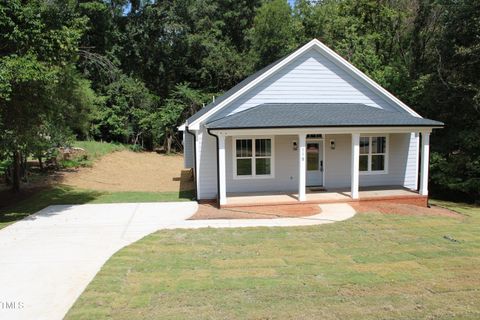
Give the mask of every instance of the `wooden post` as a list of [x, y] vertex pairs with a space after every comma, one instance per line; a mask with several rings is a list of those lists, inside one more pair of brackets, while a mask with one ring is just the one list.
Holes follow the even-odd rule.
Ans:
[[420, 181], [420, 194], [423, 195], [428, 195], [428, 188], [429, 166], [429, 143], [430, 133], [428, 132], [422, 132], [421, 140], [422, 140], [421, 164]]
[[359, 197], [359, 147], [360, 133], [352, 133], [352, 137], [351, 166], [351, 199], [358, 199]]
[[305, 201], [306, 199], [306, 134], [300, 134], [298, 135], [299, 139], [298, 149], [299, 153], [299, 181], [298, 200], [301, 201]]
[[226, 168], [225, 164], [226, 160], [225, 153], [225, 135], [221, 134], [218, 134], [218, 141], [219, 169], [219, 199], [220, 205], [224, 205], [227, 203], [226, 188]]

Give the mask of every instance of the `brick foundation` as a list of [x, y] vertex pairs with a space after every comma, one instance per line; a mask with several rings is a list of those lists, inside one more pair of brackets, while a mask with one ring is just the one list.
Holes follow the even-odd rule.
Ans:
[[[402, 196], [381, 196], [368, 198], [364, 198], [357, 200], [350, 199], [348, 200], [313, 200], [301, 202], [294, 200], [286, 202], [284, 201], [275, 202], [271, 201], [261, 202], [244, 203], [240, 204], [227, 204], [220, 207], [222, 208], [231, 208], [269, 206], [291, 205], [306, 204], [314, 204], [337, 203], [341, 202], [346, 203], [352, 202], [357, 203], [387, 203], [406, 204], [413, 205], [421, 207], [428, 207], [428, 196], [416, 195], [406, 196]], [[211, 204], [216, 204], [216, 200], [201, 200], [198, 202], [202, 204], [206, 203]]]

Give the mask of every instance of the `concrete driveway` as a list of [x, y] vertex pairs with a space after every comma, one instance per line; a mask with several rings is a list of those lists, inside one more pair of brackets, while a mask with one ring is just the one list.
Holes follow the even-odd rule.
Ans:
[[107, 260], [118, 250], [157, 230], [170, 227], [194, 214], [197, 209], [197, 202], [179, 202], [174, 203], [108, 204], [93, 204], [69, 206], [51, 206], [21, 221], [0, 230], [0, 319], [62, 319], [68, 310]]
[[95, 204], [64, 206], [51, 206], [23, 220], [0, 230], [0, 319], [24, 319], [49, 320], [62, 319], [69, 309], [103, 265], [116, 251], [160, 229], [230, 228], [249, 227], [273, 227], [302, 226], [326, 224], [349, 219], [355, 215], [355, 210], [346, 203], [320, 205], [321, 213], [316, 215], [302, 218], [250, 219], [186, 220], [197, 211], [197, 202], [178, 202], [173, 203], [101, 204]]

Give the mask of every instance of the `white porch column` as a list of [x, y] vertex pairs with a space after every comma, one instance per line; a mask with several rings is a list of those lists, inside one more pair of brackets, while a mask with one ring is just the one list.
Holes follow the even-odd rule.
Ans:
[[421, 134], [422, 146], [421, 157], [420, 180], [420, 189], [419, 191], [421, 195], [428, 195], [428, 188], [429, 166], [429, 144], [430, 132], [422, 132]]
[[225, 153], [225, 135], [221, 134], [218, 134], [218, 160], [219, 169], [218, 167], [219, 179], [219, 204], [224, 206], [227, 202], [226, 189], [226, 177], [225, 160], [226, 162]]
[[298, 200], [301, 201], [305, 201], [306, 199], [306, 134], [300, 134], [298, 135], [299, 141], [298, 145], [299, 157], [299, 181]]
[[359, 197], [359, 151], [360, 153], [359, 146], [360, 134], [358, 133], [352, 133], [352, 137], [351, 168], [351, 198], [354, 199], [358, 199]]

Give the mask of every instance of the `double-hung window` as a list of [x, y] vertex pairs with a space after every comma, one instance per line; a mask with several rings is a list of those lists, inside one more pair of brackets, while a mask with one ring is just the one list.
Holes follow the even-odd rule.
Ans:
[[360, 150], [359, 167], [359, 171], [363, 173], [387, 173], [387, 164], [388, 136], [361, 136], [360, 139]]
[[234, 140], [234, 176], [237, 178], [260, 177], [273, 177], [273, 145], [272, 138], [238, 138]]

